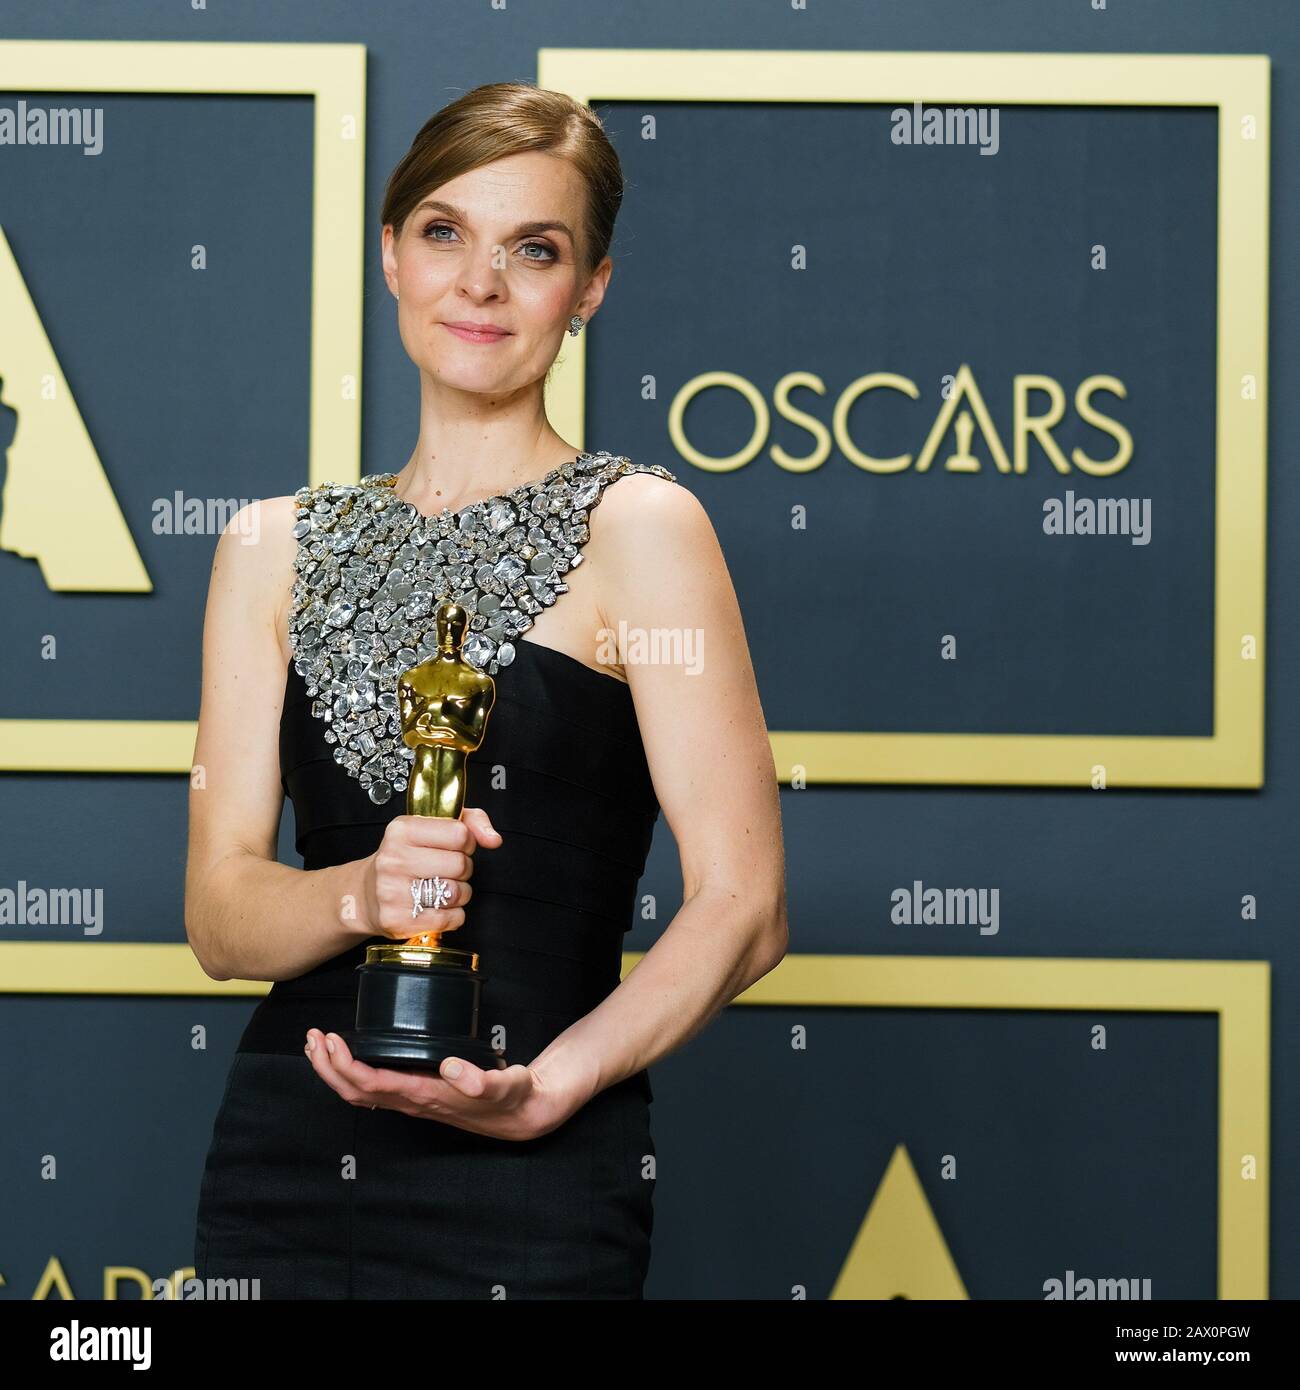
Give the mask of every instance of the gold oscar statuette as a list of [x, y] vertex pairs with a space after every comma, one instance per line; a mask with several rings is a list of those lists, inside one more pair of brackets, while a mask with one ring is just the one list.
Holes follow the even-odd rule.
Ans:
[[[359, 967], [356, 1028], [344, 1036], [352, 1055], [372, 1066], [436, 1071], [445, 1056], [458, 1056], [486, 1069], [504, 1066], [506, 1061], [477, 1036], [481, 987], [487, 977], [479, 972], [477, 953], [442, 946], [438, 930], [367, 947], [365, 963]], [[470, 616], [463, 606], [447, 600], [436, 609], [437, 652], [402, 675], [397, 688], [403, 740], [415, 753], [406, 796], [407, 815], [459, 818], [465, 805], [468, 756], [481, 745], [495, 698], [495, 680], [466, 660], [461, 651]]]

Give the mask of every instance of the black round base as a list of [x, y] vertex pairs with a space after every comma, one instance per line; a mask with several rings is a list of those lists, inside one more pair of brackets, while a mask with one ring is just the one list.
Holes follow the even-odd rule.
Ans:
[[371, 1066], [402, 1070], [438, 1071], [441, 1061], [450, 1056], [462, 1058], [485, 1070], [504, 1068], [508, 1063], [484, 1041], [477, 1038], [423, 1035], [397, 1031], [370, 1029], [353, 1029], [341, 1035], [353, 1057]]

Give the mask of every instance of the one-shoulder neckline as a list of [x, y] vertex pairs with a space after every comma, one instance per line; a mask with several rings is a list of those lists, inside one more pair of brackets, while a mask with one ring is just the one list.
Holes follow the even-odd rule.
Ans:
[[[630, 696], [630, 684], [613, 676], [603, 675], [577, 658], [557, 648], [521, 637], [514, 643], [517, 660], [519, 649], [525, 648], [550, 654], [569, 666], [590, 677], [595, 683], [616, 687]], [[296, 654], [291, 654], [286, 671], [293, 671], [296, 658]], [[500, 679], [500, 674], [495, 678]]]

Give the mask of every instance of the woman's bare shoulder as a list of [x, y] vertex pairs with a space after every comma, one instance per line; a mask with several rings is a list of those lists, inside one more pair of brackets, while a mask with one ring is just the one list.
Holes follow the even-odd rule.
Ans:
[[590, 546], [595, 553], [612, 554], [616, 552], [646, 554], [661, 546], [689, 549], [705, 541], [711, 548], [716, 541], [712, 524], [697, 496], [665, 470], [659, 473], [645, 472], [629, 473], [617, 478], [605, 488], [599, 504], [600, 520], [593, 523]]
[[593, 600], [600, 628], [617, 628], [620, 619], [652, 626], [677, 626], [703, 620], [698, 614], [728, 610], [734, 603], [734, 593], [721, 546], [706, 509], [690, 489], [659, 474], [642, 472], [625, 474], [608, 487], [594, 514], [587, 551], [598, 579]]
[[266, 621], [273, 625], [282, 650], [287, 652], [287, 617], [293, 589], [297, 543], [294, 532], [301, 493], [253, 500], [235, 513], [221, 533], [214, 558], [210, 602], [238, 604], [247, 623]]
[[292, 564], [297, 542], [293, 534], [299, 501], [295, 494], [254, 500], [238, 510], [223, 529], [218, 544], [218, 557], [254, 574], [280, 568], [286, 556]]

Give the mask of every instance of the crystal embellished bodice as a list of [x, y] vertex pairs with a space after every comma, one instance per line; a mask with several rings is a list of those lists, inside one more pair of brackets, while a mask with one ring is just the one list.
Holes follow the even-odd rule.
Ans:
[[436, 650], [435, 610], [440, 599], [453, 598], [472, 614], [462, 654], [491, 676], [514, 661], [516, 640], [567, 588], [563, 577], [582, 561], [581, 548], [589, 538], [589, 514], [612, 481], [631, 472], [648, 472], [675, 482], [668, 469], [602, 453], [581, 455], [534, 482], [453, 511], [447, 509], [427, 517], [393, 492], [395, 473], [368, 474], [355, 484], [306, 487], [297, 492], [295, 579], [288, 625], [294, 669], [304, 679], [313, 717], [324, 722], [335, 760], [380, 805], [406, 789], [414, 754], [402, 741], [397, 699], [397, 678]]

